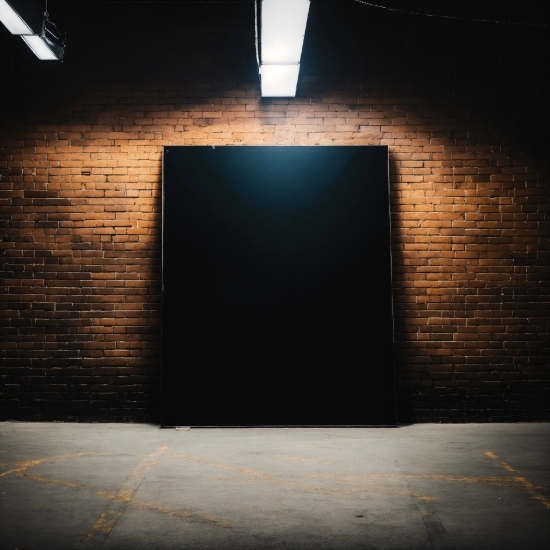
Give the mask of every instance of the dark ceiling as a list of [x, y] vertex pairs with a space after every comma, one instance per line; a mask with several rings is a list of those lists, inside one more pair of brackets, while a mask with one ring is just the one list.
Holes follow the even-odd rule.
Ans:
[[[550, 3], [538, 0], [527, 0], [519, 2], [506, 2], [491, 0], [481, 2], [474, 0], [463, 0], [459, 2], [442, 2], [438, 0], [411, 1], [397, 0], [378, 0], [370, 3], [372, 4], [398, 10], [444, 16], [451, 16], [478, 19], [490, 19], [510, 21], [516, 23], [548, 24], [550, 17]], [[244, 3], [252, 4], [254, 0], [49, 0], [49, 12], [53, 13], [66, 7], [73, 9], [86, 6], [87, 10], [105, 10], [107, 5], [124, 4], [128, 5], [147, 4], [233, 4]], [[363, 4], [363, 8], [369, 13], [373, 11], [380, 11], [384, 9]], [[356, 0], [333, 0], [340, 5], [348, 3], [361, 3]], [[310, 0], [314, 3], [320, 0]]]
[[[333, 78], [335, 82], [394, 82], [386, 89], [398, 88], [413, 97], [441, 100], [457, 99], [457, 105], [486, 120], [501, 119], [501, 125], [544, 148], [548, 142], [549, 92], [549, 33], [547, 28], [539, 26], [500, 24], [414, 15], [367, 6], [353, 0], [312, 0], [302, 59], [301, 76]], [[254, 17], [253, 0], [48, 0], [50, 17], [68, 36], [64, 63], [39, 62], [19, 38], [11, 36], [4, 26], [0, 27], [0, 64], [4, 81], [0, 91], [0, 109], [8, 111], [50, 98], [60, 102], [68, 95], [78, 94], [95, 83], [139, 82], [147, 78], [181, 79], [182, 67], [193, 67], [198, 71], [236, 71], [243, 82], [257, 82], [254, 45]], [[531, 24], [548, 24], [548, 2], [525, 1], [514, 3], [468, 1], [455, 2], [378, 0], [390, 8], [476, 19], [492, 19]]]

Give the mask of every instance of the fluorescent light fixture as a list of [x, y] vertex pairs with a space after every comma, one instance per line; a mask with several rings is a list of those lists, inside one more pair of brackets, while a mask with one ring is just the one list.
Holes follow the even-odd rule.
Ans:
[[41, 60], [58, 60], [58, 57], [56, 55], [48, 45], [46, 41], [41, 36], [35, 35], [29, 36], [22, 36], [22, 38], [37, 57]]
[[299, 70], [299, 64], [294, 64], [290, 65], [262, 65], [260, 70], [261, 80], [261, 95], [264, 97], [294, 97], [296, 93]]
[[39, 59], [44, 60], [62, 60], [64, 55], [64, 42], [58, 36], [57, 28], [49, 20], [45, 20], [40, 34], [29, 36], [22, 36], [23, 39]]
[[49, 19], [45, 10], [46, 6], [44, 0], [0, 0], [0, 20], [12, 34], [21, 35], [24, 41], [40, 60], [63, 60], [64, 44], [55, 26]]
[[261, 7], [261, 44], [262, 64], [278, 64], [285, 65], [296, 64], [300, 62], [309, 8], [310, 0], [263, 0]]
[[0, 0], [0, 20], [12, 34], [19, 35], [25, 35], [40, 34], [44, 19], [45, 5], [45, 0]]
[[13, 7], [5, 0], [0, 0], [0, 20], [13, 35], [29, 35], [33, 34], [33, 30], [31, 28]]
[[262, 0], [261, 7], [261, 62], [260, 66], [261, 92], [262, 97], [294, 97], [296, 93], [302, 50], [310, 4], [310, 0]]

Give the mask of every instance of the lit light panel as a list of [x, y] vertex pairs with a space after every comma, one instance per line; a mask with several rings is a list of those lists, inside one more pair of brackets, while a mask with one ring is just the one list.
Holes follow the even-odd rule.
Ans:
[[35, 35], [28, 36], [22, 36], [22, 38], [37, 57], [41, 60], [58, 60], [58, 58], [54, 52], [50, 49], [45, 41], [41, 36]]
[[29, 26], [13, 7], [5, 0], [0, 0], [0, 20], [13, 35], [32, 35], [33, 31]]
[[261, 94], [265, 97], [294, 97], [296, 93], [299, 70], [299, 64], [294, 64], [290, 65], [262, 65], [260, 70], [261, 80]]
[[261, 15], [261, 44], [262, 64], [279, 64], [283, 65], [298, 64], [300, 60], [310, 4], [310, 0], [263, 0]]
[[262, 97], [295, 97], [296, 93], [302, 50], [310, 4], [310, 0], [262, 0], [261, 9], [261, 62], [260, 66], [261, 92]]

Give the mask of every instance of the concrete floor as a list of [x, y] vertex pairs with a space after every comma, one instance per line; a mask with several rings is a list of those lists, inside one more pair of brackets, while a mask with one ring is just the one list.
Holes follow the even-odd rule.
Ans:
[[5, 549], [220, 549], [466, 549], [525, 550], [550, 549], [549, 457], [550, 453], [550, 424], [415, 425], [384, 429], [223, 429], [162, 430], [151, 425], [30, 423], [0, 423], [0, 548]]

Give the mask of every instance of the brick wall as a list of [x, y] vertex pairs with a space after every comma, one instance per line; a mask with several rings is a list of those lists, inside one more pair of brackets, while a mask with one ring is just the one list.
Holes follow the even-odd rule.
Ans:
[[[135, 6], [133, 23], [128, 26], [127, 6], [109, 5], [107, 18], [92, 2], [59, 14], [70, 34], [64, 64], [39, 63], [18, 38], [0, 34], [3, 112], [0, 127], [0, 335], [0, 376], [4, 419], [49, 419], [154, 420], [158, 418], [160, 355], [161, 284], [161, 152], [164, 145], [284, 144], [309, 145], [388, 145], [390, 150], [393, 276], [399, 420], [548, 420], [549, 385], [549, 272], [547, 38], [541, 30], [419, 20], [412, 28], [406, 16], [368, 11], [358, 4], [318, 1], [312, 7], [297, 99], [273, 100], [259, 98], [253, 46], [254, 35], [251, 3]], [[94, 37], [98, 25], [103, 39]]]

